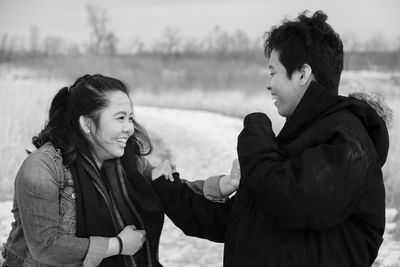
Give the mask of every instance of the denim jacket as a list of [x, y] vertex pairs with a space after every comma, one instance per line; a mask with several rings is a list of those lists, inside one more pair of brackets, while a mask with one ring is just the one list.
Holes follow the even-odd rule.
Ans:
[[[70, 170], [63, 165], [61, 151], [48, 142], [44, 145], [29, 155], [22, 165], [16, 177], [14, 199], [12, 212], [14, 216], [12, 228], [2, 254], [5, 259], [4, 266], [41, 266], [49, 267], [58, 266], [98, 266], [103, 259], [108, 245], [108, 238], [104, 237], [76, 238], [76, 215], [74, 182]], [[219, 189], [219, 179], [223, 176], [211, 176], [205, 181], [186, 182], [192, 190], [200, 194], [204, 194], [206, 198], [217, 202], [225, 200]], [[139, 158], [139, 169], [146, 178], [150, 179], [153, 166], [144, 158]]]
[[50, 143], [47, 143], [29, 155], [23, 163], [16, 177], [14, 188], [15, 192], [12, 212], [14, 217], [12, 228], [2, 254], [5, 259], [4, 266], [98, 266], [103, 259], [108, 245], [108, 238], [102, 237], [79, 238], [75, 236], [76, 230], [75, 191], [71, 171], [63, 165], [61, 152]]

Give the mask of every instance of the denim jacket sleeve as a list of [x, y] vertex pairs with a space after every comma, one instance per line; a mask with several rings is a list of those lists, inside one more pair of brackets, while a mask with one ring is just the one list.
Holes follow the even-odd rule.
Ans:
[[63, 234], [60, 228], [59, 213], [59, 182], [61, 178], [62, 169], [57, 165], [49, 153], [41, 151], [36, 151], [27, 158], [21, 167], [17, 175], [15, 185], [15, 192], [18, 203], [22, 227], [29, 250], [35, 260], [42, 263], [51, 265], [74, 266], [97, 266], [104, 257], [108, 244], [108, 238], [102, 237], [78, 238], [71, 235]]

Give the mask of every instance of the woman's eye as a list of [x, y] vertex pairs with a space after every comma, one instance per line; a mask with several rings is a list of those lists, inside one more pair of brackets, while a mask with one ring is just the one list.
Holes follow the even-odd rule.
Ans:
[[124, 120], [124, 117], [117, 117], [117, 120]]

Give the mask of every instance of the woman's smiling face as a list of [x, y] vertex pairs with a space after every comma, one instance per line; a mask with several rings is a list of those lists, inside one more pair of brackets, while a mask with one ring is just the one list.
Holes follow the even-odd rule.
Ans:
[[109, 102], [107, 107], [101, 110], [98, 119], [97, 127], [93, 122], [90, 126], [91, 133], [88, 139], [92, 146], [93, 152], [96, 158], [102, 162], [105, 160], [122, 157], [124, 153], [125, 146], [128, 139], [134, 132], [134, 125], [132, 105], [130, 98], [124, 93], [120, 91], [114, 91], [106, 93]]

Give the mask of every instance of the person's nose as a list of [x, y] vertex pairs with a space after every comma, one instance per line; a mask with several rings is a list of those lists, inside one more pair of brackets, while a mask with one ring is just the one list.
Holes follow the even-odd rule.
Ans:
[[271, 85], [271, 76], [269, 75], [267, 75], [266, 88], [269, 92], [270, 91], [272, 90]]
[[123, 132], [128, 134], [129, 136], [133, 134], [134, 132], [134, 123], [132, 123], [129, 119], [128, 121], [124, 123]]
[[267, 82], [266, 87], [266, 88], [268, 91], [272, 91], [272, 88], [270, 82]]

